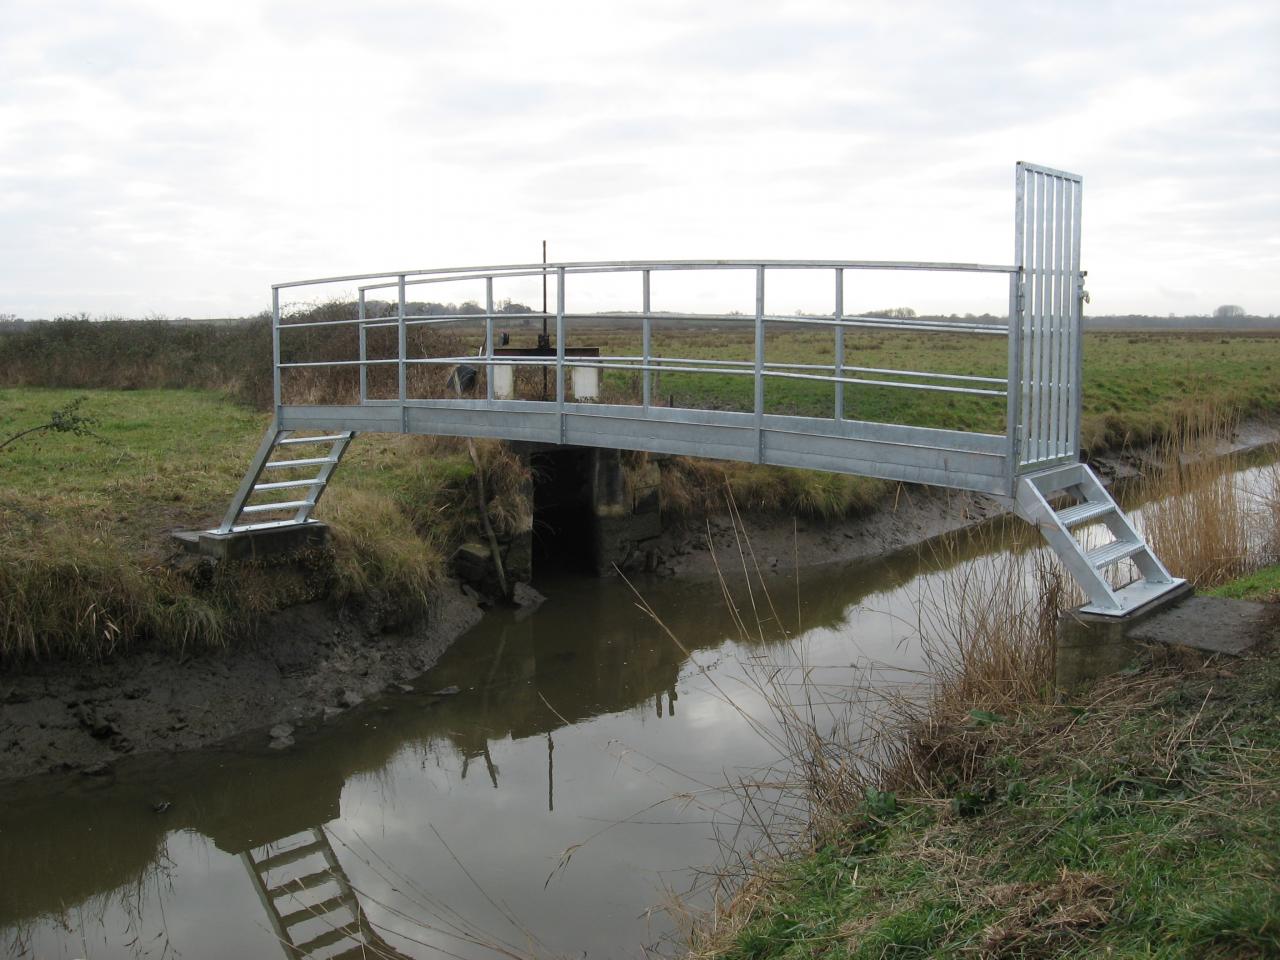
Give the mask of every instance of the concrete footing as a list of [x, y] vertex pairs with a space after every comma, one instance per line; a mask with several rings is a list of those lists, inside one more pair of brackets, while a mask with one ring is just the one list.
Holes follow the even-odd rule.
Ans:
[[316, 521], [309, 521], [302, 524], [222, 534], [205, 531], [179, 531], [172, 535], [187, 551], [220, 560], [250, 560], [281, 556], [326, 544], [329, 536], [328, 524]]
[[1208, 654], [1240, 656], [1261, 640], [1276, 613], [1269, 605], [1215, 597], [1193, 596], [1189, 584], [1128, 617], [1118, 618], [1088, 614], [1079, 609], [1064, 613], [1058, 620], [1055, 670], [1057, 687], [1062, 692], [1133, 665], [1145, 645], [1185, 646]]
[[645, 544], [662, 533], [659, 490], [660, 476], [658, 464], [651, 460], [626, 476], [618, 450], [596, 449], [591, 452], [589, 490], [592, 518], [594, 563], [598, 575], [611, 575], [617, 570], [629, 571], [647, 566]]

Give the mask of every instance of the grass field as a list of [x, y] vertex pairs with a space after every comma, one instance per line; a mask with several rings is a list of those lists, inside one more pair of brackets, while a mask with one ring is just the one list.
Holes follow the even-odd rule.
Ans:
[[147, 643], [182, 651], [224, 645], [250, 633], [256, 617], [296, 600], [322, 596], [358, 599], [380, 594], [408, 616], [421, 611], [442, 571], [446, 544], [463, 536], [471, 521], [469, 497], [458, 495], [474, 471], [464, 447], [411, 437], [366, 437], [353, 447], [340, 483], [321, 503], [320, 515], [334, 521], [334, 550], [315, 565], [298, 570], [248, 564], [226, 566], [213, 578], [182, 568], [171, 530], [207, 528], [221, 518], [269, 419], [209, 390], [72, 391], [24, 388], [0, 390], [0, 438], [47, 420], [50, 412], [84, 395], [83, 413], [98, 419], [93, 436], [41, 435], [22, 440], [0, 453], [0, 623], [0, 661], [66, 655], [89, 658]]
[[[180, 649], [231, 642], [256, 615], [306, 594], [354, 598], [382, 591], [419, 610], [453, 543], [475, 534], [477, 519], [468, 490], [473, 467], [461, 442], [426, 438], [364, 436], [355, 444], [318, 513], [335, 524], [335, 554], [310, 586], [250, 568], [218, 574], [258, 583], [259, 591], [200, 586], [176, 568], [169, 530], [207, 527], [219, 518], [266, 426], [268, 415], [234, 400], [262, 396], [262, 370], [219, 389], [106, 389], [103, 385], [135, 386], [154, 380], [175, 335], [154, 324], [121, 324], [41, 331], [43, 349], [59, 351], [66, 337], [81, 345], [59, 365], [42, 365], [36, 347], [13, 334], [0, 343], [0, 374], [24, 383], [0, 390], [0, 440], [36, 424], [83, 393], [86, 413], [98, 419], [97, 436], [43, 435], [23, 439], [0, 453], [0, 588], [8, 601], [0, 611], [0, 658], [71, 653], [80, 657], [151, 641]], [[1106, 334], [1086, 336], [1085, 437], [1091, 452], [1170, 435], [1183, 411], [1209, 401], [1240, 416], [1280, 409], [1280, 336], [1268, 334]], [[663, 497], [669, 512], [698, 512], [722, 506], [726, 479], [742, 508], [832, 518], [867, 510], [889, 489], [877, 481], [748, 465], [679, 460], [663, 466]], [[967, 336], [872, 333], [847, 336], [848, 364], [998, 375], [1004, 371], [1003, 341]], [[845, 408], [849, 416], [989, 431], [1003, 428], [1003, 401], [884, 388], [850, 387]], [[655, 377], [655, 401], [740, 409], [750, 407], [750, 378], [667, 373]], [[748, 334], [722, 326], [699, 333], [656, 325], [655, 352], [691, 358], [747, 358], [752, 351]], [[831, 410], [832, 387], [803, 381], [770, 382], [766, 398], [769, 410], [822, 416]], [[770, 335], [767, 357], [782, 362], [825, 362], [833, 354], [829, 337], [807, 332]], [[188, 361], [198, 349], [225, 353], [214, 367], [230, 375], [243, 367], [246, 345], [235, 331], [204, 337], [182, 330], [179, 345]], [[615, 326], [577, 331], [575, 341], [618, 354], [638, 353], [638, 338]], [[638, 375], [607, 370], [604, 381], [605, 400], [634, 401], [640, 396]], [[454, 352], [474, 346], [462, 332], [444, 346]], [[305, 386], [314, 397], [325, 394], [324, 382], [313, 378]], [[39, 385], [49, 379], [70, 382], [71, 390]]]
[[1274, 721], [1280, 706], [1280, 655], [1272, 651], [1242, 664], [1151, 666], [1102, 683], [1058, 706], [1033, 706], [1003, 715], [978, 712], [944, 732], [932, 753], [941, 790], [928, 797], [869, 792], [860, 809], [812, 854], [784, 865], [746, 888], [735, 927], [704, 945], [697, 955], [732, 960], [964, 957], [1256, 958], [1280, 956], [1280, 733]]
[[[1172, 431], [1189, 401], [1210, 398], [1217, 406], [1246, 416], [1280, 410], [1280, 333], [1088, 333], [1084, 339], [1083, 447], [1090, 453], [1150, 442]], [[1006, 342], [1001, 338], [959, 334], [884, 333], [876, 331], [846, 335], [846, 364], [871, 368], [920, 370], [1004, 378], [1007, 369]], [[1005, 399], [882, 387], [846, 386], [845, 415], [852, 418], [999, 433], [1005, 429]], [[657, 375], [652, 391], [660, 403], [744, 410], [752, 409], [752, 386], [750, 377], [666, 373]], [[751, 359], [753, 347], [749, 331], [720, 330], [701, 334], [685, 331], [655, 332], [653, 353], [692, 358]], [[767, 382], [765, 399], [767, 412], [829, 417], [834, 409], [834, 387], [809, 381], [780, 379]], [[831, 334], [812, 332], [770, 334], [766, 342], [766, 360], [787, 363], [831, 363], [835, 352]], [[582, 340], [619, 356], [636, 354], [635, 337], [602, 330], [582, 334]], [[606, 399], [632, 400], [639, 395], [639, 375], [608, 370], [605, 379]]]

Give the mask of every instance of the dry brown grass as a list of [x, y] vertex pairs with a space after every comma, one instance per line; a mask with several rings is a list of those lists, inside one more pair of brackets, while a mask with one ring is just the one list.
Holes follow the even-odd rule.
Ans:
[[1150, 501], [1144, 512], [1144, 533], [1153, 549], [1174, 575], [1184, 578], [1199, 588], [1216, 586], [1241, 576], [1262, 563], [1257, 498], [1242, 490], [1234, 474], [1239, 467], [1238, 458], [1226, 453], [1236, 429], [1235, 420], [1207, 407], [1185, 415], [1175, 434], [1155, 447], [1152, 471], [1144, 482], [1143, 497]]
[[777, 513], [826, 520], [855, 516], [869, 511], [882, 502], [895, 485], [889, 482], [865, 477], [737, 462], [714, 461], [688, 457], [672, 457], [661, 462], [660, 491], [664, 512], [673, 517], [696, 517], [723, 512], [726, 489], [731, 493], [736, 509], [754, 513]]

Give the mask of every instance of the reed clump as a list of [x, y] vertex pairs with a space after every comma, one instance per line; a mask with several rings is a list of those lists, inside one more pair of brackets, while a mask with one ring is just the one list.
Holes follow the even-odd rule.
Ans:
[[1234, 418], [1208, 407], [1184, 413], [1174, 433], [1157, 444], [1151, 458], [1151, 470], [1142, 483], [1142, 499], [1149, 501], [1143, 512], [1142, 529], [1152, 548], [1175, 576], [1183, 577], [1199, 588], [1214, 587], [1239, 577], [1265, 561], [1266, 524], [1259, 514], [1258, 497], [1242, 488], [1236, 475], [1240, 460], [1228, 452], [1237, 424]]

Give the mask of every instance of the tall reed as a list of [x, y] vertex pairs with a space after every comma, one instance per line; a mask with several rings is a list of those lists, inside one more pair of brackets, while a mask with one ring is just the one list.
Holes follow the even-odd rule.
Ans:
[[1174, 575], [1185, 578], [1198, 588], [1217, 586], [1242, 575], [1258, 564], [1258, 519], [1253, 497], [1240, 487], [1236, 474], [1239, 468], [1238, 458], [1228, 453], [1236, 425], [1234, 419], [1210, 408], [1201, 408], [1183, 416], [1176, 432], [1155, 447], [1150, 472], [1142, 484], [1143, 498], [1149, 501], [1142, 515], [1143, 532], [1155, 552]]

